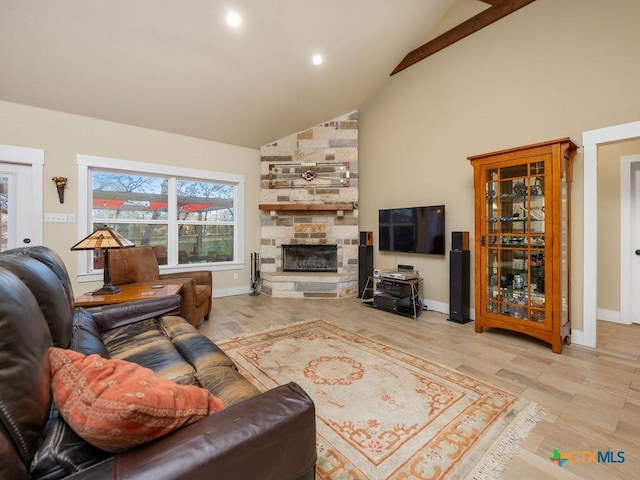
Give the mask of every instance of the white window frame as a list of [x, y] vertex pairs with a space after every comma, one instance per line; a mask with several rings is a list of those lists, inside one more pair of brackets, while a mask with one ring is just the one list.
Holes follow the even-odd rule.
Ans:
[[[78, 239], [82, 239], [91, 233], [93, 223], [90, 202], [92, 188], [91, 177], [91, 169], [97, 169], [130, 173], [166, 176], [233, 184], [235, 188], [234, 209], [234, 260], [228, 262], [183, 264], [177, 265], [160, 265], [160, 273], [173, 273], [203, 270], [219, 271], [244, 269], [245, 265], [244, 252], [244, 201], [245, 177], [242, 175], [195, 169], [86, 155], [77, 155], [78, 181]], [[78, 282], [102, 281], [103, 277], [103, 270], [93, 270], [89, 254], [82, 252], [78, 258], [78, 271], [77, 278]], [[177, 224], [177, 219], [169, 218], [169, 229]]]

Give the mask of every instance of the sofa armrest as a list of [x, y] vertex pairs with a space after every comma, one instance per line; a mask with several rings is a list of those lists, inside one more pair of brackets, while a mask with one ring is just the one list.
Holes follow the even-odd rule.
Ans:
[[190, 278], [194, 280], [197, 285], [205, 285], [212, 286], [212, 271], [191, 271], [188, 272], [160, 274], [159, 278], [162, 280], [177, 279], [181, 279]]
[[132, 479], [151, 478], [155, 480], [183, 478], [193, 480], [201, 479], [232, 480], [242, 479], [281, 480], [291, 480], [303, 478], [313, 478], [316, 456], [315, 408], [312, 400], [301, 387], [294, 383], [288, 383], [232, 406], [163, 438], [139, 448], [116, 456], [113, 466], [113, 479]]
[[182, 289], [179, 291], [183, 301], [182, 308], [183, 306], [182, 316], [190, 323], [195, 326], [199, 323], [200, 319], [197, 313], [197, 306], [198, 302], [197, 293], [197, 284], [194, 278], [190, 277], [180, 276], [185, 274], [170, 274], [170, 276], [168, 277], [161, 275], [157, 283], [167, 284], [171, 283], [178, 284], [182, 284]]
[[92, 315], [102, 332], [150, 318], [168, 315], [173, 315], [180, 316], [182, 309], [182, 300], [180, 295], [169, 295], [160, 297], [140, 300], [124, 303], [94, 307], [86, 309]]

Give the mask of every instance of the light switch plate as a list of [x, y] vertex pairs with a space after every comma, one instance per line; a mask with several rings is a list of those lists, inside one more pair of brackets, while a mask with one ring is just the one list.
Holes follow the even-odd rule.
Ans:
[[44, 221], [47, 223], [67, 223], [67, 214], [59, 213], [45, 213], [44, 217]]

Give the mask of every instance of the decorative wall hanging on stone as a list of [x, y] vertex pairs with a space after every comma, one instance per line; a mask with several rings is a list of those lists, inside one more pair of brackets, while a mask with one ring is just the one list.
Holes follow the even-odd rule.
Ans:
[[349, 162], [329, 162], [325, 163], [293, 163], [269, 164], [269, 188], [304, 188], [327, 187], [337, 188], [350, 186], [350, 167]]
[[314, 172], [310, 170], [307, 170], [301, 174], [301, 178], [302, 178], [306, 181], [311, 181], [317, 178], [317, 174]]

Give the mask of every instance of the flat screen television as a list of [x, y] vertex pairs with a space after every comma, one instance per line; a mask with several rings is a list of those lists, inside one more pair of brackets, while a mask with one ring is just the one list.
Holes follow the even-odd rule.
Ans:
[[385, 252], [419, 253], [424, 254], [445, 255], [445, 206], [441, 205], [416, 207], [384, 209], [379, 210], [379, 250]]

